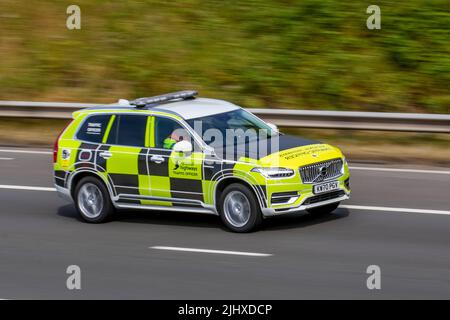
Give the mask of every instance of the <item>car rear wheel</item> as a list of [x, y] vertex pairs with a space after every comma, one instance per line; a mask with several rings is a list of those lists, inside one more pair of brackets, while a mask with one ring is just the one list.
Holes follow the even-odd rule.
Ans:
[[85, 177], [77, 184], [74, 195], [75, 204], [79, 213], [84, 220], [90, 223], [101, 223], [106, 221], [114, 211], [114, 208], [111, 202], [107, 188], [100, 180], [94, 177]]
[[243, 233], [253, 231], [262, 221], [262, 217], [260, 209], [255, 196], [248, 188], [241, 184], [237, 183], [227, 186], [220, 196], [218, 209], [223, 222], [231, 231]]
[[308, 213], [316, 215], [321, 215], [328, 214], [332, 212], [337, 209], [340, 203], [341, 202], [338, 202], [334, 203], [326, 205], [313, 208], [305, 210], [308, 212]]

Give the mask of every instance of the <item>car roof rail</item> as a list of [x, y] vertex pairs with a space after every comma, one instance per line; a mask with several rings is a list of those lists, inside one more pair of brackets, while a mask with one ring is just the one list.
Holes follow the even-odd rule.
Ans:
[[161, 104], [166, 103], [183, 100], [194, 99], [198, 94], [198, 92], [194, 90], [186, 90], [150, 97], [144, 97], [140, 98], [130, 101], [130, 105], [134, 105], [137, 108], [153, 107]]

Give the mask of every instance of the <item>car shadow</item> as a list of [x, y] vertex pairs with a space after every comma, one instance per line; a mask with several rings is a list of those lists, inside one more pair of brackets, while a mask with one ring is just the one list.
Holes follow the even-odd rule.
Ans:
[[[206, 214], [186, 212], [177, 212], [150, 210], [149, 211], [141, 210], [130, 210], [120, 209], [112, 217], [111, 222], [137, 223], [140, 224], [165, 225], [212, 228], [219, 228], [225, 230], [227, 230], [218, 216]], [[81, 222], [85, 222], [80, 216], [74, 205], [69, 204], [58, 208], [57, 214], [62, 217], [71, 218]]]
[[218, 216], [210, 214], [195, 213], [189, 212], [182, 212], [160, 211], [155, 210], [150, 211], [140, 210], [120, 210], [114, 215], [114, 220], [117, 221], [129, 223], [150, 224], [178, 226], [209, 228], [218, 228], [226, 230]]
[[[114, 216], [111, 221], [116, 222], [145, 224], [179, 226], [209, 228], [214, 228], [229, 231], [223, 224], [221, 220], [218, 216], [208, 214], [161, 211], [127, 210], [120, 210], [114, 214]], [[306, 213], [304, 214], [288, 214], [264, 219], [262, 225], [257, 231], [271, 231], [287, 229], [303, 228], [348, 217], [350, 212], [346, 209], [337, 208], [333, 213], [329, 214], [315, 215]], [[74, 206], [69, 204], [59, 208], [57, 214], [62, 217], [71, 218], [83, 223], [84, 221], [79, 215]]]
[[303, 213], [299, 214], [297, 213], [287, 214], [279, 216], [269, 218], [264, 220], [261, 230], [268, 230], [266, 231], [275, 230], [291, 229], [300, 228], [304, 228], [319, 224], [325, 223], [345, 218], [349, 216], [349, 209], [339, 208], [331, 213], [327, 214], [315, 214]]
[[84, 221], [80, 216], [76, 210], [75, 206], [71, 204], [67, 204], [58, 208], [57, 214], [62, 217], [75, 219], [76, 220], [80, 222], [84, 222]]

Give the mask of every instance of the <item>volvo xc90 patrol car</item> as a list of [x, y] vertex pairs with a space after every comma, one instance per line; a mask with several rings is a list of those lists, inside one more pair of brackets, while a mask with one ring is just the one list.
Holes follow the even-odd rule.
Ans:
[[106, 221], [116, 209], [141, 209], [207, 213], [219, 215], [227, 227], [236, 232], [247, 232], [254, 229], [266, 217], [296, 212], [329, 213], [336, 209], [341, 201], [348, 199], [350, 194], [348, 165], [340, 150], [327, 144], [282, 134], [275, 126], [267, 123], [237, 105], [221, 100], [198, 98], [196, 91], [182, 91], [154, 97], [140, 98], [133, 101], [121, 100], [116, 104], [83, 109], [74, 113], [72, 121], [57, 139], [54, 149], [54, 170], [56, 190], [63, 196], [73, 201], [82, 218], [87, 222], [98, 223]]

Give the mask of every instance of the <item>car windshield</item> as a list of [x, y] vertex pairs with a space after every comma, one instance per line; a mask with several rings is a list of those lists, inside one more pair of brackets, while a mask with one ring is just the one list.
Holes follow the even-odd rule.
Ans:
[[243, 109], [240, 109], [232, 111], [188, 120], [188, 124], [198, 133], [207, 144], [216, 147], [218, 142], [222, 142], [226, 145], [241, 143], [245, 143], [260, 139], [267, 139], [278, 135], [279, 133], [271, 128], [268, 124], [258, 118], [251, 113]]

